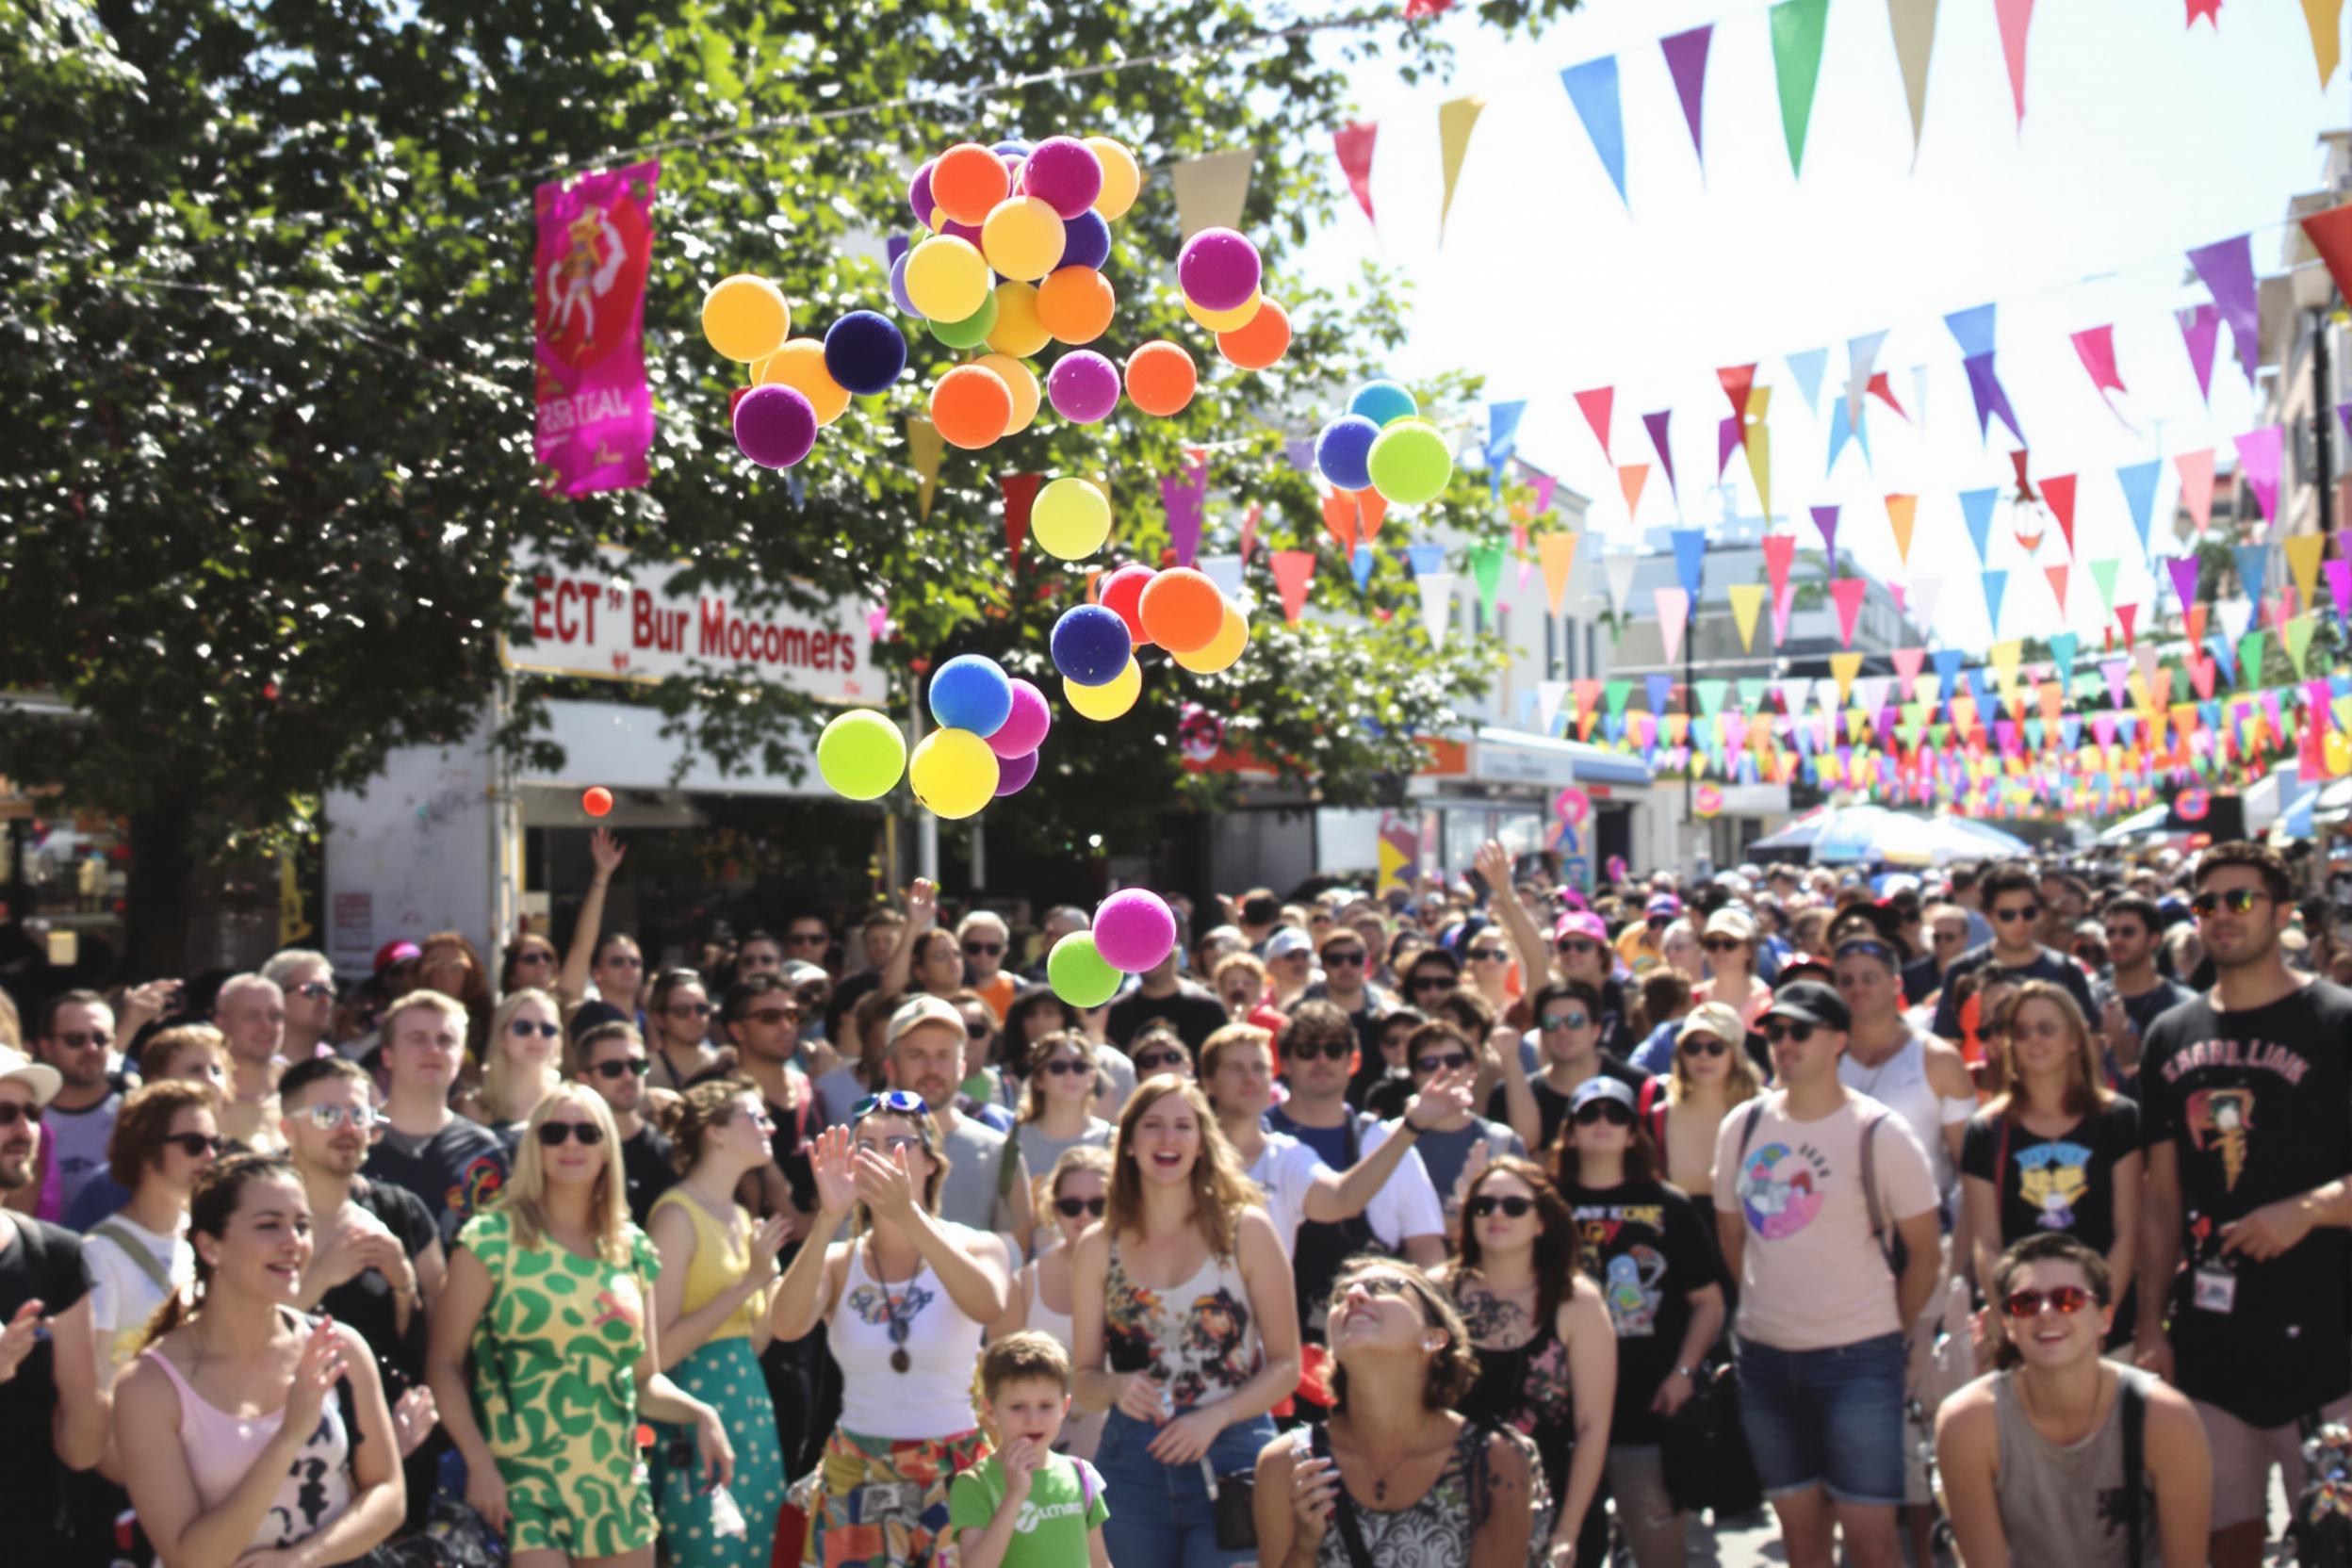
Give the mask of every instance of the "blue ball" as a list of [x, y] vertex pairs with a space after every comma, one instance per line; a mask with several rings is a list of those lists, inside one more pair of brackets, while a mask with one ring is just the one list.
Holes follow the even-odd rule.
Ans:
[[1370, 449], [1381, 432], [1380, 425], [1362, 414], [1353, 413], [1337, 418], [1324, 428], [1316, 438], [1315, 456], [1318, 470], [1329, 482], [1343, 490], [1361, 491], [1371, 485], [1368, 465]]
[[1058, 671], [1069, 680], [1081, 686], [1108, 685], [1124, 671], [1133, 652], [1132, 638], [1120, 615], [1104, 606], [1089, 604], [1072, 607], [1058, 619], [1051, 637], [1052, 657]]
[[983, 655], [964, 654], [944, 662], [933, 675], [929, 689], [929, 704], [933, 717], [941, 727], [968, 730], [984, 739], [999, 730], [1010, 715], [1013, 694], [1008, 676], [995, 661]]
[[991, 150], [1001, 155], [1010, 155], [1025, 159], [1033, 150], [1031, 143], [1016, 139], [1008, 139], [993, 144]]
[[840, 385], [855, 395], [871, 396], [886, 392], [901, 377], [908, 354], [904, 335], [894, 323], [876, 311], [853, 311], [837, 319], [825, 334], [824, 353], [827, 371]]
[[1108, 222], [1090, 207], [1074, 219], [1065, 220], [1065, 250], [1059, 265], [1063, 267], [1083, 267], [1100, 270], [1108, 260], [1111, 245], [1111, 236]]
[[1417, 401], [1408, 390], [1394, 382], [1381, 380], [1366, 384], [1350, 401], [1350, 413], [1366, 416], [1377, 426], [1384, 427], [1398, 419], [1418, 416]]

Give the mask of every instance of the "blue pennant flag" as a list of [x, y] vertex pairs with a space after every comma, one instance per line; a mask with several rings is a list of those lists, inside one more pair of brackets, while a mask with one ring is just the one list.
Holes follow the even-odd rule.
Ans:
[[1976, 548], [1982, 565], [1989, 563], [1989, 533], [1994, 509], [2001, 493], [1996, 486], [1961, 493], [1959, 497], [1968, 534]]

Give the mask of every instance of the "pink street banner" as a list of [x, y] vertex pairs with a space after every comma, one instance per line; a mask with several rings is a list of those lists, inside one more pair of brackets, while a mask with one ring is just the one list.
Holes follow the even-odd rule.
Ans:
[[534, 287], [536, 464], [546, 492], [571, 497], [644, 486], [654, 422], [643, 358], [643, 310], [652, 238], [651, 205], [660, 165], [649, 162], [537, 188]]

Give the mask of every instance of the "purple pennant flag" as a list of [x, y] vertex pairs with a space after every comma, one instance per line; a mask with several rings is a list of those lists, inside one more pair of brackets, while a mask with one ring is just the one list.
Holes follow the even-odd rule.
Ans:
[[1679, 499], [1668, 433], [1671, 410], [1642, 415], [1642, 420], [1662, 466], [1678, 512]]
[[2210, 407], [2211, 384], [2220, 318], [2218, 308], [2209, 302], [2176, 313], [2201, 396]]
[[1964, 363], [1979, 419], [1981, 440], [1988, 438], [1990, 417], [1999, 416], [2019, 443], [2025, 440], [1995, 369], [1993, 354], [1988, 352], [1968, 357]]
[[898, 259], [910, 249], [910, 241], [905, 235], [892, 234], [889, 237], [886, 243], [886, 267], [894, 267]]
[[1315, 453], [1315, 444], [1312, 438], [1287, 439], [1284, 444], [1286, 458], [1297, 470], [1311, 478], [1315, 477], [1316, 469]]
[[2283, 427], [2274, 424], [2233, 437], [2240, 459], [2242, 475], [2253, 491], [2263, 518], [2275, 522], [2283, 454]]
[[1836, 538], [1839, 509], [1838, 505], [1817, 506], [1810, 507], [1811, 517], [1822, 537], [1825, 554], [1834, 571], [1836, 562]]
[[1743, 434], [1743, 422], [1739, 416], [1727, 416], [1719, 423], [1719, 482], [1727, 467], [1729, 457], [1741, 449]]
[[1179, 565], [1190, 566], [1196, 558], [1202, 529], [1206, 484], [1206, 465], [1196, 466], [1186, 476], [1164, 475], [1160, 482], [1171, 545]]
[[1534, 478], [1535, 503], [1532, 514], [1537, 516], [1544, 515], [1549, 512], [1559, 481], [1555, 476], [1539, 474]]
[[2331, 595], [2336, 604], [2341, 618], [2352, 621], [2352, 560], [2328, 559], [2323, 564]]
[[2352, 439], [2352, 401], [2338, 404], [2338, 411], [2340, 421], [2344, 427], [2348, 439]]
[[2197, 556], [2189, 555], [2169, 559], [2166, 564], [2184, 615], [2195, 606], [2198, 585], [2199, 564]]
[[2251, 387], [2262, 359], [2257, 286], [2251, 257], [2250, 235], [2243, 235], [2188, 251], [2187, 255], [2201, 281], [2205, 284], [2231, 331], [2235, 349]]
[[1703, 92], [1712, 24], [1661, 39], [1661, 45], [1695, 150], [1704, 170], [1703, 133]]

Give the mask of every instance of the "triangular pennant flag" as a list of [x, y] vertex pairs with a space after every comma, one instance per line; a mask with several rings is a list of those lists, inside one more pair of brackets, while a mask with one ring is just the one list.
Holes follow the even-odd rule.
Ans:
[[2344, 0], [2301, 0], [2310, 34], [2321, 89], [2326, 90], [2340, 60], [2341, 16]]
[[1377, 489], [1368, 488], [1356, 494], [1358, 530], [1362, 543], [1369, 543], [1377, 539], [1388, 502]]
[[1750, 583], [1729, 585], [1726, 590], [1740, 640], [1743, 652], [1753, 652], [1757, 617], [1766, 598], [1767, 589], [1762, 585]]
[[1361, 541], [1358, 525], [1358, 493], [1333, 489], [1322, 498], [1321, 510], [1323, 520], [1335, 540], [1343, 559], [1350, 558]]
[[2176, 313], [2200, 394], [2210, 408], [2211, 384], [2220, 322], [2220, 312], [2216, 305], [2207, 302]]
[[1966, 528], [1974, 546], [1981, 564], [1989, 564], [1989, 535], [1994, 508], [2001, 496], [2000, 489], [1988, 487], [1961, 493], [1958, 498], [1962, 507]]
[[1749, 411], [1750, 395], [1754, 387], [1757, 364], [1718, 368], [1717, 373], [1720, 385], [1730, 403], [1735, 416], [1744, 422]]
[[1736, 416], [1726, 417], [1719, 422], [1719, 454], [1718, 478], [1720, 482], [1726, 469], [1729, 456], [1741, 448], [1744, 432], [1744, 418]]
[[2069, 557], [2074, 555], [2074, 515], [2076, 475], [2048, 476], [2042, 482], [2042, 496], [2059, 525]]
[[1882, 329], [1852, 337], [1848, 340], [1849, 361], [1849, 377], [1845, 397], [1849, 424], [1854, 433], [1860, 433], [1862, 425], [1862, 400], [1874, 374], [1875, 360], [1888, 331]]
[[1690, 596], [1681, 588], [1661, 586], [1654, 590], [1655, 608], [1658, 620], [1666, 662], [1671, 664], [1677, 660], [1687, 627], [1690, 606]]
[[1506, 551], [1498, 543], [1471, 547], [1466, 553], [1487, 621], [1493, 623], [1499, 592], [1501, 572]]
[[2093, 580], [2099, 591], [2103, 609], [2112, 615], [2115, 611], [2115, 592], [2120, 562], [2118, 558], [2103, 557], [2089, 562], [2089, 568]]
[[1307, 597], [1315, 565], [1315, 551], [1291, 549], [1272, 551], [1270, 563], [1283, 608], [1286, 622], [1294, 626], [1299, 622]]
[[2352, 298], [2352, 204], [2345, 204], [2302, 218], [2301, 224], [2305, 235], [2334, 280], [2339, 292]]
[[1704, 88], [1712, 24], [1707, 24], [1661, 39], [1660, 43], [1694, 149], [1704, 171], [1703, 119]]
[[1838, 617], [1842, 644], [1849, 648], [1853, 642], [1859, 615], [1869, 586], [1869, 580], [1861, 578], [1841, 578], [1831, 581], [1829, 588]]
[[1768, 534], [1761, 540], [1761, 548], [1765, 558], [1769, 583], [1775, 598], [1785, 594], [1788, 587], [1797, 540], [1793, 534]]
[[[1241, 526], [1238, 543], [1237, 559], [1246, 560], [1252, 551], [1258, 529], [1263, 519], [1263, 505], [1253, 501], [1247, 510]], [[1233, 592], [1238, 592], [1238, 582]]]
[[934, 501], [944, 451], [944, 441], [932, 422], [926, 418], [911, 417], [907, 420], [909, 459], [920, 482], [919, 498], [919, 518], [926, 522]]
[[1626, 603], [1641, 559], [1631, 552], [1603, 556], [1613, 617], [1621, 623], [1625, 620]]
[[1936, 25], [1938, 0], [1888, 0], [1889, 15], [1913, 131], [1915, 167], [1923, 126], [1924, 109]]
[[1451, 604], [1456, 574], [1449, 570], [1435, 570], [1416, 575], [1416, 582], [1425, 633], [1434, 648], [1443, 646], [1451, 625], [1452, 615]]
[[1900, 561], [1907, 567], [1916, 520], [1918, 497], [1899, 494], [1886, 497], [1885, 501]]
[[2165, 563], [2185, 617], [2197, 604], [2199, 571], [2199, 561], [2194, 554], [2168, 559]]
[[2327, 545], [2327, 536], [2319, 533], [2297, 534], [2284, 541], [2284, 550], [2300, 602], [2308, 605], [2314, 602], [2321, 563]]
[[1643, 464], [1618, 465], [1617, 472], [1630, 520], [1638, 514], [1639, 503], [1650, 466]]
[[1618, 62], [1612, 55], [1564, 69], [1560, 74], [1561, 81], [1593, 145], [1621, 197], [1628, 204], [1625, 166], [1625, 142], [1620, 96]]
[[1538, 474], [1534, 481], [1535, 500], [1531, 515], [1540, 517], [1549, 513], [1559, 482], [1555, 476]]
[[2277, 507], [2283, 457], [2283, 427], [2273, 424], [2232, 438], [2240, 459], [2240, 473], [2253, 493], [2264, 520], [2277, 522]]
[[1188, 238], [1206, 228], [1240, 228], [1255, 155], [1252, 149], [1244, 147], [1176, 163], [1169, 172], [1178, 207], [1182, 238]]
[[2066, 563], [2044, 567], [2045, 573], [2050, 584], [2055, 603], [2062, 617], [2066, 613], [2066, 591], [2070, 568]]
[[2252, 266], [2250, 235], [2245, 234], [2189, 250], [2187, 255], [2197, 275], [2211, 293], [2223, 319], [2230, 326], [2235, 351], [2246, 376], [2249, 387], [2253, 385], [2262, 358], [2257, 282]]
[[1679, 500], [1669, 438], [1670, 410], [1642, 415], [1642, 419], [1666, 477], [1676, 508], [1679, 513]]
[[1771, 498], [1771, 449], [1770, 433], [1766, 418], [1772, 388], [1756, 387], [1750, 391], [1743, 442], [1751, 473], [1758, 492], [1760, 508], [1769, 526], [1772, 513]]
[[1515, 455], [1517, 432], [1527, 407], [1524, 399], [1489, 403], [1489, 431], [1484, 449], [1485, 463], [1494, 472], [1498, 486], [1502, 466]]
[[1377, 552], [1368, 545], [1359, 544], [1349, 556], [1349, 563], [1356, 588], [1360, 594], [1365, 591], [1378, 559]]
[[2116, 477], [2126, 498], [2135, 532], [2144, 557], [2149, 548], [2154, 499], [2162, 467], [2162, 459], [2151, 459], [2143, 463], [2117, 467]]
[[1878, 371], [1870, 375], [1866, 389], [1869, 393], [1877, 397], [1898, 415], [1908, 422], [1911, 417], [1903, 407], [1893, 392], [1889, 372]]
[[2071, 341], [2087, 373], [2112, 411], [2121, 417], [2111, 394], [2127, 392], [2117, 369], [2112, 325], [2103, 325], [2072, 333]]
[[[1854, 423], [1852, 406], [1849, 401], [1841, 400], [1833, 403], [1831, 410], [1831, 429], [1829, 452], [1824, 472], [1833, 470], [1847, 442], [1867, 429]], [[1865, 433], [1860, 443], [1866, 466], [1870, 463], [1870, 453]]]
[[2074, 632], [2060, 632], [2052, 635], [2050, 639], [2055, 674], [2063, 680], [2071, 671], [2075, 661], [2079, 639]]
[[1820, 388], [1826, 367], [1828, 350], [1824, 348], [1806, 351], [1786, 356], [1786, 361], [1810, 413], [1818, 412]]
[[1801, 175], [1804, 152], [1824, 42], [1828, 0], [1781, 0], [1770, 8], [1770, 28], [1784, 132], [1793, 173]]
[[1674, 530], [1671, 537], [1676, 563], [1677, 581], [1694, 604], [1701, 601], [1701, 583], [1707, 539], [1705, 531], [1698, 529]]
[[1565, 532], [1548, 532], [1536, 536], [1535, 542], [1545, 583], [1551, 613], [1556, 616], [1561, 614], [1566, 591], [1576, 550], [1578, 534]]
[[1039, 474], [1006, 474], [999, 478], [1008, 551], [1017, 559], [1028, 534], [1034, 500], [1045, 478]]
[[2328, 560], [2322, 563], [2329, 586], [2330, 595], [2336, 606], [2339, 618], [2352, 620], [2352, 561], [2337, 558]]
[[2259, 606], [2263, 599], [2269, 550], [2266, 546], [2257, 544], [2235, 547], [2232, 551], [2234, 564], [2242, 591], [2252, 606]]
[[1196, 559], [1203, 525], [1207, 485], [1206, 460], [1197, 463], [1187, 475], [1170, 475], [1161, 477], [1163, 501], [1172, 547], [1178, 566], [1191, 566]]
[[2027, 34], [2034, 0], [1995, 0], [1995, 8], [2004, 57], [2013, 91], [2017, 122], [2020, 128], [2024, 112]]
[[2004, 596], [2008, 574], [2005, 570], [1988, 570], [1980, 575], [1988, 620], [1997, 635], [2001, 603]]
[[2305, 673], [2310, 645], [2315, 627], [2311, 616], [2306, 613], [2295, 616], [2286, 623], [2282, 634], [2292, 662], [2299, 678]]
[[1836, 685], [1838, 705], [1841, 710], [1846, 706], [1863, 661], [1863, 655], [1852, 652], [1830, 654], [1828, 661]]
[[1613, 405], [1613, 387], [1605, 386], [1575, 393], [1575, 400], [1600, 445], [1605, 457], [1614, 462], [1610, 452], [1611, 414]]
[[2210, 449], [2175, 455], [2174, 463], [2181, 480], [2181, 504], [2189, 513], [2200, 531], [2210, 527], [2212, 501], [2214, 484], [2214, 452]]
[[1486, 103], [1484, 96], [1472, 94], [1445, 103], [1439, 110], [1443, 184], [1439, 235], [1441, 244], [1471, 135]]
[[1809, 509], [1812, 520], [1822, 538], [1824, 553], [1833, 572], [1836, 564], [1836, 538], [1839, 507], [1834, 505], [1824, 506], [1814, 506]]
[[1333, 134], [1338, 159], [1350, 188], [1368, 220], [1374, 220], [1374, 207], [1369, 185], [1378, 126], [1372, 122], [1353, 122], [1338, 128]]

